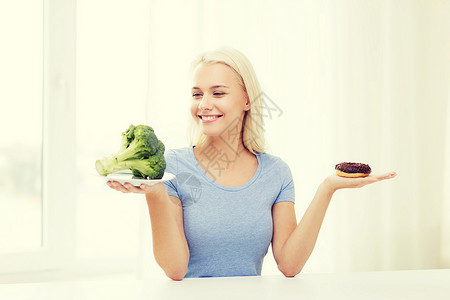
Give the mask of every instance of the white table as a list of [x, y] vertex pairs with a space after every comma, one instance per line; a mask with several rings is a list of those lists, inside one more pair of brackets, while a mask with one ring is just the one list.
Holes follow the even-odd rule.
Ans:
[[240, 277], [188, 279], [178, 282], [167, 279], [133, 279], [132, 277], [124, 279], [99, 279], [32, 283], [0, 284], [0, 299], [5, 300], [12, 299], [16, 300], [29, 299], [62, 300], [81, 299], [85, 300], [144, 299], [193, 299], [197, 300], [206, 299], [218, 300], [251, 299], [357, 299], [425, 299], [429, 300], [450, 299], [450, 269], [440, 270], [398, 271], [337, 274], [300, 274], [293, 278], [286, 278], [281, 275], [276, 276]]

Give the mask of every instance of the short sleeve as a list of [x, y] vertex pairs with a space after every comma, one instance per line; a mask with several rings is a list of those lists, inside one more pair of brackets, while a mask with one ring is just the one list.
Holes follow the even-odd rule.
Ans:
[[281, 184], [280, 191], [274, 203], [283, 202], [287, 201], [295, 203], [295, 191], [293, 178], [289, 167], [285, 162], [280, 159], [279, 162], [279, 175], [281, 180]]
[[[166, 163], [166, 167], [165, 172], [171, 173], [172, 174], [177, 175], [178, 171], [178, 164], [177, 157], [175, 151], [171, 150], [168, 150], [164, 155]], [[181, 198], [178, 194], [177, 180], [175, 178], [169, 181], [165, 181], [164, 184], [169, 196], [174, 196], [178, 198]]]

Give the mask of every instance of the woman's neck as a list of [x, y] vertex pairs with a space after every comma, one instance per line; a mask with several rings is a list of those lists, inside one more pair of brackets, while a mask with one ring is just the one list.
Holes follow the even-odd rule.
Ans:
[[245, 148], [240, 139], [227, 139], [222, 136], [218, 137], [208, 137], [201, 145], [196, 145], [195, 149], [195, 153], [198, 160], [202, 162], [204, 165], [220, 167], [223, 169], [233, 169], [237, 165], [250, 154], [253, 155]]
[[197, 145], [194, 149], [194, 154], [200, 166], [206, 174], [209, 177], [218, 183], [225, 186], [234, 187], [241, 186], [248, 182], [255, 175], [258, 165], [256, 156], [244, 147], [243, 143], [228, 143], [222, 139], [213, 139], [209, 138], [204, 143]]

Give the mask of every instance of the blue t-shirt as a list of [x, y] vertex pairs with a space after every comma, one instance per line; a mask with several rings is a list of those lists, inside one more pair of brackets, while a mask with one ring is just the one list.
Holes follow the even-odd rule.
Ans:
[[[272, 207], [276, 202], [287, 201], [294, 202], [294, 185], [291, 173], [288, 165], [276, 156], [264, 153], [256, 155], [258, 163], [256, 172], [252, 179], [242, 186], [236, 187], [229, 187], [218, 184], [206, 174], [195, 157], [192, 146], [180, 149], [168, 150], [165, 155], [167, 166], [165, 171], [176, 175], [175, 179], [165, 182], [165, 187], [169, 195], [180, 199], [183, 207], [184, 230], [190, 253], [190, 258], [186, 277], [254, 276], [261, 275], [261, 270], [264, 257], [267, 253], [273, 235]], [[207, 167], [212, 168], [224, 166], [225, 162], [217, 159]]]

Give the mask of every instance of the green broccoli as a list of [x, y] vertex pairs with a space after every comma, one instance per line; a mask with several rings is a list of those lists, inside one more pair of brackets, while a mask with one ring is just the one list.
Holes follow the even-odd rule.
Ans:
[[130, 125], [128, 129], [124, 132], [122, 134], [122, 142], [121, 149], [118, 151], [120, 152], [124, 151], [130, 144], [131, 142], [134, 138], [134, 132], [136, 128], [134, 125]]
[[95, 165], [98, 173], [103, 176], [122, 170], [130, 169], [135, 177], [153, 179], [159, 179], [163, 177], [166, 166], [164, 156], [165, 146], [156, 136], [152, 127], [144, 125], [137, 125], [139, 126], [130, 125], [128, 129], [122, 133], [122, 143], [119, 152], [112, 156], [96, 161]]

